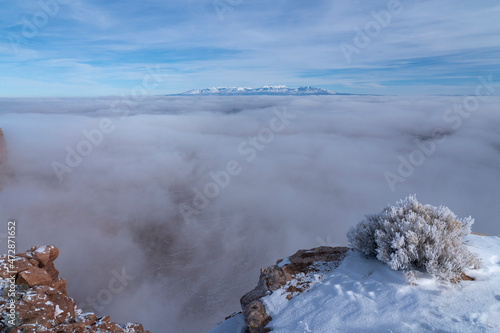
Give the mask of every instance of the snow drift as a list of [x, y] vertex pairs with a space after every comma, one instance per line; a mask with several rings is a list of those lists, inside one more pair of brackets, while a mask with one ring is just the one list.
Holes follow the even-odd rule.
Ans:
[[[349, 252], [338, 267], [327, 271], [319, 271], [309, 275], [301, 281], [310, 283], [307, 291], [290, 297], [290, 287], [298, 282], [293, 280], [271, 294], [262, 298], [265, 308], [272, 319], [266, 327], [277, 333], [294, 332], [302, 333], [355, 332], [464, 332], [498, 332], [500, 328], [500, 256], [500, 238], [471, 235], [469, 249], [480, 257], [485, 265], [480, 269], [466, 271], [475, 281], [462, 281], [457, 284], [441, 283], [429, 274], [420, 276], [412, 286], [406, 282], [404, 274], [393, 270], [378, 260], [368, 258], [359, 252]], [[239, 313], [213, 329], [208, 333], [244, 333], [246, 328], [243, 316]]]

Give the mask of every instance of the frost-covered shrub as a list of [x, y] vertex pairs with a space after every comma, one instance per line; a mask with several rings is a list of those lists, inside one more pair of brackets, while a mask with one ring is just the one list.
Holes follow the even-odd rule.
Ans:
[[403, 270], [409, 272], [414, 270], [427, 271], [440, 279], [447, 280], [458, 279], [466, 268], [479, 267], [481, 263], [479, 258], [468, 250], [466, 238], [474, 221], [471, 217], [461, 219], [457, 219], [455, 214], [446, 207], [442, 206], [438, 207], [420, 204], [414, 196], [410, 196], [405, 199], [397, 202], [395, 206], [389, 206], [380, 213], [375, 215], [367, 215], [365, 219], [356, 226], [351, 228], [347, 234], [350, 245], [367, 255], [374, 255], [380, 260], [386, 263], [394, 270]]

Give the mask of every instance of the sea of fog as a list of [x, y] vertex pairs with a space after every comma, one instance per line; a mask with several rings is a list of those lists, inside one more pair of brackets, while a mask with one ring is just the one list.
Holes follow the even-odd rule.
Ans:
[[[447, 206], [460, 217], [472, 215], [476, 220], [472, 230], [487, 234], [500, 234], [500, 97], [441, 97], [319, 96], [296, 97], [251, 96], [247, 97], [152, 97], [139, 101], [125, 98], [73, 99], [0, 99], [0, 123], [8, 146], [9, 168], [2, 171], [0, 181], [0, 220], [17, 219], [17, 244], [19, 253], [37, 244], [54, 244], [61, 250], [55, 266], [68, 281], [68, 292], [87, 310], [109, 315], [117, 322], [137, 321], [153, 332], [204, 332], [239, 308], [239, 298], [257, 284], [260, 269], [302, 248], [346, 244], [345, 232], [368, 214], [378, 212], [389, 203], [414, 193], [422, 203]], [[2, 253], [6, 253], [5, 231], [0, 230]]]

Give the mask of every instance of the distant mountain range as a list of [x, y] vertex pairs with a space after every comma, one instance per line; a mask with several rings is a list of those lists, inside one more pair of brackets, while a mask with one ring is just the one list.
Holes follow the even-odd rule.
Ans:
[[198, 95], [232, 96], [251, 95], [284, 95], [282, 96], [295, 95], [299, 96], [304, 95], [336, 95], [337, 93], [324, 89], [307, 86], [308, 87], [290, 88], [283, 85], [279, 85], [277, 86], [266, 86], [259, 88], [235, 87], [217, 87], [191, 90], [177, 95], [187, 96]]

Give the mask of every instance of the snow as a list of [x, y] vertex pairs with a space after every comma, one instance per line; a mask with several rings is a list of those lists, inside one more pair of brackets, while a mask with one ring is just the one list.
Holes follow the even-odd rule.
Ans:
[[47, 246], [41, 246], [37, 248], [34, 252], [41, 253], [46, 252], [47, 250]]
[[[469, 251], [477, 253], [483, 262], [483, 267], [477, 270], [470, 270], [466, 272], [469, 276], [474, 277], [476, 281], [463, 281], [457, 284], [440, 282], [428, 274], [418, 275], [414, 285], [407, 284], [403, 271], [395, 271], [376, 259], [368, 258], [356, 251], [350, 252], [338, 268], [325, 274], [322, 279], [314, 278], [310, 289], [287, 301], [286, 286], [262, 298], [268, 313], [273, 319], [268, 326], [273, 328], [273, 332], [445, 332], [500, 332], [500, 238], [470, 235]], [[210, 333], [236, 332], [233, 327], [240, 318], [234, 317], [214, 329]]]
[[291, 263], [288, 257], [284, 259], [277, 265], [280, 267], [282, 267], [286, 265]]
[[54, 316], [55, 314], [55, 318], [56, 317], [64, 312], [64, 311], [60, 309], [59, 305], [56, 305]]
[[283, 85], [267, 86], [259, 88], [237, 87], [214, 87], [202, 89], [198, 89], [187, 91], [179, 95], [333, 95], [335, 92], [320, 88], [309, 87], [289, 88]]
[[246, 328], [243, 315], [241, 313], [225, 321], [220, 324], [215, 328], [209, 331], [208, 333], [244, 333], [246, 329]]

